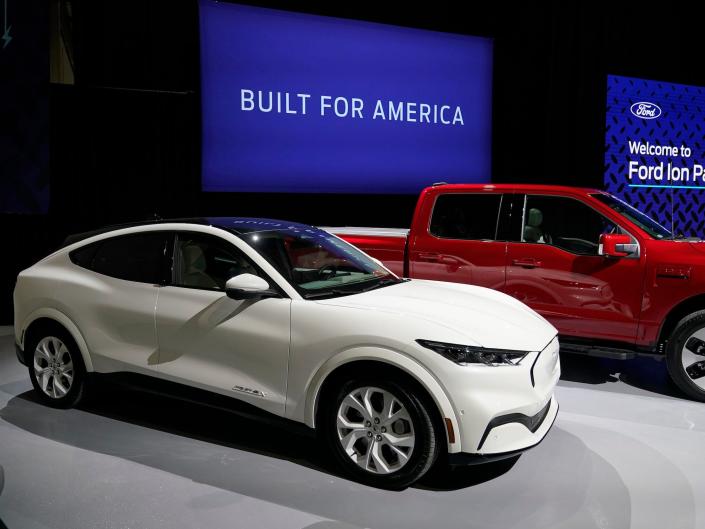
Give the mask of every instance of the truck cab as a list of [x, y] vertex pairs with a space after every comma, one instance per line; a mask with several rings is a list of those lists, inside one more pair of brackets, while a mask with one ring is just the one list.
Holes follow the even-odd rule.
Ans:
[[600, 190], [557, 186], [521, 185], [436, 185], [421, 192], [410, 230], [376, 230], [368, 228], [331, 229], [337, 234], [385, 263], [394, 271], [408, 277], [473, 284], [502, 291], [529, 305], [552, 323], [561, 333], [562, 351], [625, 359], [641, 354], [666, 355], [673, 380], [690, 396], [705, 401], [705, 244], [699, 240], [681, 238], [617, 198]]

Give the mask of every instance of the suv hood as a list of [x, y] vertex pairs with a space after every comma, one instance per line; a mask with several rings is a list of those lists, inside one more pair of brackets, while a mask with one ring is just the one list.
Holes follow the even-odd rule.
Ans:
[[[465, 338], [464, 344], [487, 347], [531, 351], [540, 351], [557, 335], [557, 330], [542, 317], [521, 302], [505, 294], [486, 288], [454, 283], [423, 280], [411, 280], [406, 282], [353, 295], [317, 301], [323, 304], [395, 314], [410, 320], [418, 319], [418, 338], [451, 342], [459, 336]], [[434, 325], [433, 335], [429, 335], [428, 322]], [[443, 327], [450, 333], [444, 338]]]

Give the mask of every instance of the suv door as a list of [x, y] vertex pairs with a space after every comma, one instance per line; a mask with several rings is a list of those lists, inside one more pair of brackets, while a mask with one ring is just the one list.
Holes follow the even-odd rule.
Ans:
[[224, 287], [227, 280], [244, 272], [261, 276], [275, 289], [277, 285], [233, 243], [214, 235], [197, 232], [179, 232], [175, 239], [172, 280], [170, 284], [160, 289], [156, 317], [159, 350], [155, 362], [157, 371], [170, 379], [244, 400], [265, 410], [282, 415], [284, 410], [290, 334], [290, 298], [276, 298], [235, 300], [226, 296]]
[[99, 371], [117, 371], [124, 368], [123, 364], [143, 369], [147, 367], [157, 347], [157, 342], [154, 323], [156, 302], [159, 288], [165, 281], [165, 258], [171, 234], [161, 231], [146, 231], [139, 233], [112, 237], [78, 248], [69, 254], [71, 261], [76, 265], [91, 271], [90, 276], [80, 275], [78, 281], [74, 281], [70, 292], [74, 301], [67, 304], [66, 311], [81, 329], [90, 350], [95, 369]]
[[616, 259], [605, 258], [599, 254], [600, 235], [604, 233], [628, 233], [580, 199], [562, 196], [526, 195], [524, 199], [523, 218], [521, 230], [508, 245], [507, 261], [506, 292], [532, 307], [554, 324], [563, 335], [631, 342], [635, 341], [641, 306], [640, 288], [634, 288], [635, 283], [641, 284], [643, 273], [642, 261], [638, 256]]
[[501, 193], [481, 191], [475, 192], [441, 193], [436, 197], [427, 231], [416, 234], [410, 244], [409, 253], [410, 275], [415, 278], [473, 284], [501, 290], [505, 283], [505, 264], [506, 242], [497, 240], [499, 217], [503, 197]]

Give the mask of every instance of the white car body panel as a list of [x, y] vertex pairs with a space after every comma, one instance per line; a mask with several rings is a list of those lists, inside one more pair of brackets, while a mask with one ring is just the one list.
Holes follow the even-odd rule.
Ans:
[[[226, 394], [233, 395], [233, 388], [239, 387], [237, 397], [277, 415], [284, 415], [289, 357], [291, 299], [234, 300], [218, 292], [168, 286], [160, 289], [157, 317], [157, 328], [160, 339], [158, 359], [155, 364], [157, 373], [166, 375], [172, 380], [184, 383], [191, 383]], [[258, 393], [245, 393], [245, 387]]]
[[[17, 315], [15, 320], [16, 339], [16, 343], [22, 348], [24, 348], [24, 331], [35, 321], [41, 319], [50, 319], [56, 321], [65, 327], [72, 336], [78, 346], [85, 365], [88, 372], [93, 372], [94, 370], [91, 357], [88, 351], [88, 347], [81, 332], [70, 318], [63, 313], [56, 309], [51, 307], [43, 307], [35, 310], [26, 316], [22, 323], [17, 323]], [[17, 299], [15, 299], [15, 314], [22, 313], [17, 307]]]
[[[310, 381], [301, 381], [301, 385], [308, 386], [305, 402], [289, 399], [287, 409], [287, 417], [304, 422], [311, 427], [315, 427], [315, 414], [318, 403], [317, 399], [321, 388], [326, 378], [336, 369], [350, 363], [358, 361], [374, 361], [397, 367], [415, 378], [428, 392], [436, 404], [443, 417], [451, 420], [454, 431], [458, 431], [459, 422], [454, 408], [443, 388], [433, 375], [424, 367], [409, 356], [401, 352], [376, 346], [365, 346], [351, 348], [341, 352], [326, 361], [318, 370]], [[459, 438], [455, 443], [449, 443], [449, 453], [461, 452], [461, 443]], [[289, 384], [296, 384], [296, 380], [291, 380]]]
[[[338, 367], [354, 361], [373, 360], [395, 366], [414, 377], [430, 394], [442, 419], [450, 419], [456, 439], [447, 451], [488, 454], [524, 449], [538, 443], [550, 428], [558, 409], [552, 396], [560, 371], [556, 330], [540, 316], [515, 299], [495, 291], [470, 285], [414, 280], [358, 294], [322, 300], [305, 300], [258, 252], [235, 235], [215, 227], [190, 223], [163, 223], [112, 231], [63, 248], [20, 274], [15, 293], [16, 342], [23, 348], [25, 331], [38, 317], [51, 317], [68, 328], [81, 348], [88, 371], [109, 372], [129, 371], [174, 381], [224, 394], [313, 427], [319, 390], [326, 377]], [[68, 258], [71, 250], [105, 238], [147, 231], [191, 231], [208, 233], [229, 241], [250, 257], [288, 297], [235, 301], [221, 292], [137, 283], [108, 277], [77, 266]], [[532, 352], [516, 366], [459, 365], [416, 343], [417, 339]], [[480, 450], [479, 444], [491, 419], [514, 412], [533, 417], [550, 402], [549, 412], [535, 433], [516, 422], [492, 428]]]

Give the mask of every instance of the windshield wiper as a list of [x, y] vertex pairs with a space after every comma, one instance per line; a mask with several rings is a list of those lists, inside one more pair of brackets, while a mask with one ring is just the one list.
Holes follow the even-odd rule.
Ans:
[[306, 299], [312, 299], [330, 296], [333, 295], [347, 295], [356, 294], [360, 291], [352, 291], [337, 289], [328, 289], [320, 292], [315, 292], [305, 293], [301, 295]]
[[342, 296], [345, 295], [353, 295], [373, 290], [379, 288], [408, 281], [408, 279], [389, 278], [387, 279], [382, 279], [370, 286], [362, 289], [357, 289], [347, 290], [335, 288], [336, 289], [326, 289], [325, 291], [317, 292], [313, 292], [302, 294], [305, 299], [312, 299], [336, 295]]
[[690, 242], [698, 242], [702, 240], [702, 239], [696, 236], [685, 236], [684, 234], [680, 233], [674, 236], [673, 236], [671, 240], [684, 240]]
[[382, 279], [378, 282], [366, 288], [360, 290], [359, 292], [365, 292], [369, 291], [394, 284], [402, 283], [408, 281], [407, 279], [397, 278], [388, 278], [386, 279]]

